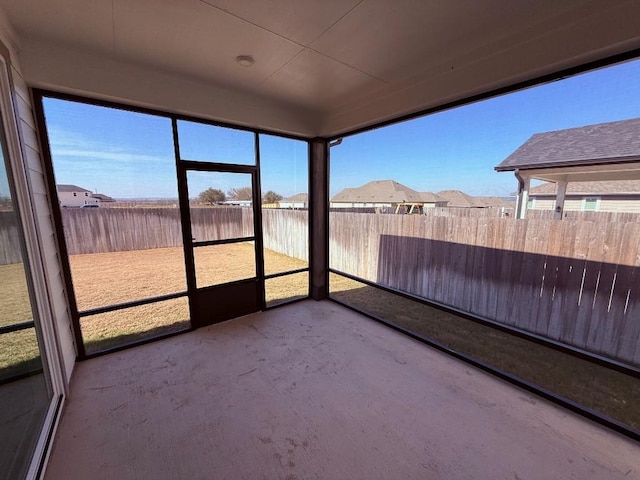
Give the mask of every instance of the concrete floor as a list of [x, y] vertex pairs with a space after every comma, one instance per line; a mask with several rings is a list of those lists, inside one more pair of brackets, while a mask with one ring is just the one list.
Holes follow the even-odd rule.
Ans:
[[255, 314], [162, 341], [77, 364], [71, 394], [59, 428], [46, 476], [47, 480], [100, 479], [504, 479], [640, 479], [640, 445], [331, 302], [306, 301], [263, 313]]

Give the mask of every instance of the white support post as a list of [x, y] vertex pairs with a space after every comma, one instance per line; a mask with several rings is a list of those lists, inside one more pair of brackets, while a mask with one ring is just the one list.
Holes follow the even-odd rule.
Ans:
[[559, 181], [556, 185], [556, 197], [555, 208], [554, 219], [561, 220], [563, 217], [565, 199], [567, 184], [569, 182], [563, 181]]
[[522, 191], [518, 195], [516, 209], [516, 218], [521, 219], [526, 218], [526, 213], [528, 201], [530, 186], [530, 177], [522, 175], [522, 177], [524, 184]]

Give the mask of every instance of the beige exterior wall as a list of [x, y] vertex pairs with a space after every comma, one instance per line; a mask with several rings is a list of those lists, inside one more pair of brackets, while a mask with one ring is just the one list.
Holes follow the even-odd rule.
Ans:
[[628, 199], [621, 198], [617, 199], [607, 198], [602, 198], [600, 205], [600, 211], [621, 212], [636, 213], [640, 213], [640, 199]]
[[50, 311], [57, 338], [58, 348], [64, 364], [64, 374], [69, 381], [75, 363], [76, 351], [60, 258], [58, 250], [55, 229], [49, 201], [49, 193], [46, 180], [29, 89], [21, 73], [14, 53], [10, 71], [13, 88], [12, 93], [18, 130], [27, 179], [27, 188], [34, 212], [44, 274]]
[[[640, 213], [640, 196], [601, 196], [596, 195], [588, 198], [600, 198], [597, 211], [610, 212], [617, 212]], [[532, 196], [531, 199], [534, 199], [533, 209], [538, 210], [551, 210], [555, 208], [555, 199], [547, 196], [543, 197]], [[564, 211], [584, 211], [584, 196], [579, 198], [567, 198], [565, 202]]]
[[[533, 209], [540, 210], [553, 210], [555, 207], [555, 199], [533, 197], [534, 201], [533, 205]], [[583, 203], [581, 199], [565, 199], [564, 211], [581, 211]]]

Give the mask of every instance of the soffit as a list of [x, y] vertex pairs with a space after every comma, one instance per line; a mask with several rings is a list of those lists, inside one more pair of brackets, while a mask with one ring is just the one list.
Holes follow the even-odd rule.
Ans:
[[[463, 0], [440, 1], [412, 0], [141, 0], [0, 0], [0, 6], [18, 35], [18, 43], [31, 45], [24, 51], [38, 54], [24, 61], [31, 66], [26, 79], [35, 85], [45, 69], [56, 69], [53, 57], [46, 59], [45, 46], [68, 48], [104, 61], [105, 65], [118, 62], [146, 68], [151, 73], [139, 81], [152, 89], [154, 71], [210, 84], [217, 94], [226, 88], [235, 99], [245, 94], [247, 103], [256, 104], [255, 98], [278, 105], [280, 109], [307, 113], [314, 121], [302, 122], [297, 130], [277, 124], [278, 111], [270, 128], [306, 136], [335, 134], [455, 99], [616, 53], [640, 47], [640, 33], [633, 19], [640, 15], [640, 3], [629, 0], [485, 0], [478, 2]], [[251, 123], [231, 110], [209, 114], [229, 122]], [[234, 62], [237, 55], [254, 55], [255, 63], [251, 68], [243, 67]], [[98, 87], [73, 85], [79, 92], [100, 94]], [[122, 101], [137, 101], [124, 95]]]

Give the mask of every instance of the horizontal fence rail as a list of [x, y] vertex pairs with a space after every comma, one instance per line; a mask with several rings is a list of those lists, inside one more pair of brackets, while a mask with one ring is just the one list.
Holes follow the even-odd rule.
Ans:
[[414, 215], [387, 215], [344, 213], [331, 213], [330, 218], [330, 260], [332, 268], [465, 311], [628, 363], [640, 365], [640, 223], [631, 222], [602, 224], [586, 221], [467, 217], [429, 217]]

